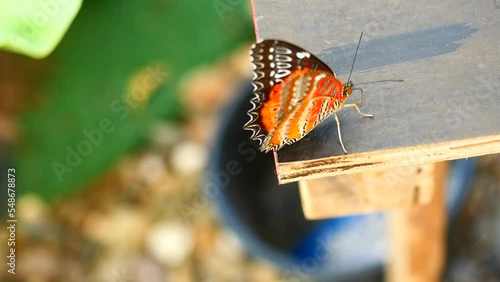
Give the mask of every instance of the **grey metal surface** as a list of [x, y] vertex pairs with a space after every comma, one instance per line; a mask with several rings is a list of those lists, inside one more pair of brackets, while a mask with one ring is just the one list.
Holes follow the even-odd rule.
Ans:
[[[343, 139], [348, 151], [354, 153], [396, 148], [500, 134], [500, 5], [494, 1], [433, 1], [427, 0], [403, 1], [386, 1], [374, 0], [361, 2], [317, 0], [313, 1], [263, 1], [255, 0], [256, 23], [259, 38], [274, 38], [286, 40], [303, 47], [316, 54], [336, 72], [342, 81], [346, 79], [360, 32], [365, 31], [352, 79], [353, 83], [390, 79], [405, 79], [402, 83], [380, 83], [363, 85], [365, 100], [362, 111], [375, 115], [374, 119], [363, 118], [352, 108], [343, 109], [339, 114]], [[280, 162], [320, 158], [341, 154], [334, 118], [328, 118], [302, 140], [281, 150], [279, 154]], [[348, 99], [356, 103], [360, 97], [356, 94]]]

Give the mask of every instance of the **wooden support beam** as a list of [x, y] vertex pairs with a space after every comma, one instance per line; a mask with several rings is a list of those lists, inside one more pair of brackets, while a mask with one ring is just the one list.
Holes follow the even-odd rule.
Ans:
[[306, 219], [318, 219], [381, 211], [398, 208], [408, 208], [430, 202], [435, 188], [434, 175], [435, 164], [398, 168], [382, 171], [375, 171], [300, 181], [299, 185], [303, 209]]
[[445, 192], [444, 188], [447, 174], [447, 163], [437, 163], [435, 169], [435, 175], [434, 179], [436, 186], [433, 197], [430, 203], [405, 209], [394, 210], [389, 215], [389, 234], [391, 243], [389, 253], [389, 261], [386, 270], [387, 281], [392, 282], [406, 281], [411, 282], [435, 282], [442, 281], [441, 279], [445, 258], [446, 211], [445, 206]]
[[304, 213], [307, 219], [320, 219], [389, 210], [389, 260], [386, 272], [387, 281], [392, 282], [406, 281], [413, 282], [439, 282], [444, 261], [446, 216], [444, 189], [447, 173], [447, 162], [438, 163], [383, 171], [359, 173], [304, 181], [300, 182], [300, 191]]

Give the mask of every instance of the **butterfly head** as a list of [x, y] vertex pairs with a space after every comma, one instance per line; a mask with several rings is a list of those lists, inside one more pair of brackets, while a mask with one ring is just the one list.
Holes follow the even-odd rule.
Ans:
[[350, 81], [349, 81], [344, 84], [343, 95], [344, 100], [347, 99], [348, 96], [352, 94], [353, 90], [353, 83]]
[[343, 96], [344, 100], [350, 95], [352, 94], [353, 88], [353, 84], [351, 80], [351, 76], [354, 68], [354, 64], [356, 60], [357, 55], [361, 41], [363, 34], [363, 32], [362, 31], [356, 49], [354, 56], [353, 61], [347, 82], [344, 85]]

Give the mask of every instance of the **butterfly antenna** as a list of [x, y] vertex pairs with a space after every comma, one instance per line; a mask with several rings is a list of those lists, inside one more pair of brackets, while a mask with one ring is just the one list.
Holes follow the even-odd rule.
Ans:
[[356, 50], [353, 61], [351, 69], [348, 80], [346, 81], [349, 82], [350, 82], [350, 80], [353, 70], [357, 55], [358, 51], [361, 41], [363, 34], [363, 32], [361, 32], [361, 33], [358, 44]]
[[382, 80], [366, 82], [356, 83], [356, 85], [371, 84], [379, 83], [390, 82], [404, 82], [404, 80], [400, 79], [396, 80], [390, 79], [386, 79], [388, 80]]

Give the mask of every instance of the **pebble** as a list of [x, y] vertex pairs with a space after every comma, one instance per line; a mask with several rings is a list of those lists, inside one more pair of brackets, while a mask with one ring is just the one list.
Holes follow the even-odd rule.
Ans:
[[238, 236], [233, 232], [227, 229], [222, 229], [216, 238], [215, 245], [216, 254], [222, 258], [226, 259], [229, 262], [239, 262], [243, 261], [245, 255], [243, 250], [242, 243]]
[[91, 281], [108, 281], [112, 282], [125, 281], [137, 281], [137, 269], [136, 258], [132, 256], [127, 256], [117, 253], [101, 256], [96, 269], [94, 273], [94, 277], [92, 277]]
[[214, 249], [214, 243], [216, 235], [216, 229], [212, 226], [210, 222], [206, 223], [201, 222], [196, 224], [195, 228], [196, 232], [196, 249], [198, 254], [205, 255], [209, 255], [213, 253]]
[[216, 255], [210, 255], [202, 258], [201, 270], [202, 276], [206, 279], [202, 281], [245, 281], [246, 274], [241, 270], [243, 269], [242, 265], [231, 262], [224, 259]]
[[158, 263], [151, 259], [146, 257], [141, 257], [135, 264], [137, 268], [137, 277], [136, 282], [162, 282], [167, 281], [166, 278], [168, 276], [168, 272]]
[[280, 281], [284, 281], [280, 279], [280, 273], [277, 269], [266, 262], [261, 260], [256, 260], [248, 263], [249, 281], [257, 282]]
[[201, 170], [205, 167], [208, 157], [206, 147], [198, 143], [189, 141], [185, 141], [176, 145], [173, 149], [171, 153], [171, 164], [174, 170], [181, 175], [185, 176], [190, 175], [201, 172]]
[[112, 251], [129, 252], [133, 252], [137, 251], [141, 248], [146, 231], [149, 223], [146, 216], [140, 211], [132, 208], [124, 207], [117, 207], [107, 214], [96, 212], [90, 214], [85, 220], [84, 231], [88, 236], [97, 240]]
[[181, 140], [182, 136], [181, 130], [179, 126], [171, 123], [162, 122], [158, 122], [153, 125], [150, 130], [149, 134], [149, 138], [153, 145], [162, 149], [169, 148]]
[[118, 174], [120, 183], [122, 183], [128, 185], [139, 183], [139, 177], [137, 174], [137, 168], [138, 158], [123, 158], [117, 169]]
[[49, 207], [47, 205], [41, 198], [40, 196], [33, 194], [25, 194], [19, 198], [17, 205], [17, 216], [21, 221], [28, 222], [34, 222], [41, 221], [45, 220], [48, 216]]
[[231, 53], [228, 63], [228, 66], [233, 72], [236, 76], [242, 79], [250, 80], [252, 76], [252, 65], [249, 59], [249, 51], [252, 44], [244, 44], [236, 50], [232, 55]]
[[188, 123], [186, 123], [185, 128], [186, 135], [188, 139], [205, 144], [210, 144], [217, 130], [220, 121], [215, 118], [211, 116], [198, 115], [193, 117], [192, 117]]
[[35, 246], [18, 253], [17, 254], [16, 276], [17, 275], [24, 281], [51, 281], [56, 277], [61, 270], [61, 262], [56, 253], [51, 247]]
[[214, 112], [232, 96], [232, 88], [231, 86], [234, 82], [234, 77], [226, 66], [218, 66], [202, 67], [185, 76], [179, 86], [182, 100], [186, 107], [187, 111], [194, 114]]
[[146, 249], [154, 258], [170, 267], [177, 267], [184, 263], [192, 253], [194, 248], [194, 235], [192, 229], [181, 221], [177, 220], [166, 220], [155, 224], [150, 228], [146, 238]]
[[137, 172], [145, 183], [149, 185], [156, 184], [166, 176], [166, 165], [163, 159], [159, 154], [150, 153], [141, 157], [138, 163], [137, 168]]
[[192, 263], [188, 263], [190, 262], [184, 264], [179, 267], [177, 267], [170, 272], [169, 271], [168, 279], [165, 281], [183, 282], [187, 282], [200, 281], [200, 279], [195, 279], [194, 277], [196, 272], [193, 268]]

